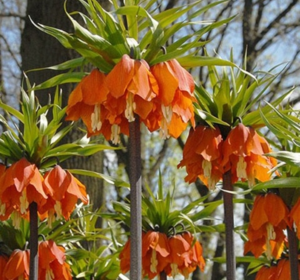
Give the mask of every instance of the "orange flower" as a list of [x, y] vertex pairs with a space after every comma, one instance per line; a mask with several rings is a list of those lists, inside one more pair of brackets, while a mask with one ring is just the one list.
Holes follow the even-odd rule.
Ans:
[[55, 212], [58, 219], [59, 218], [63, 217], [68, 220], [73, 211], [79, 198], [83, 203], [87, 204], [88, 200], [85, 186], [79, 181], [68, 171], [63, 169], [58, 165], [57, 165], [49, 171], [44, 175], [44, 184], [49, 193], [49, 198], [44, 206], [45, 207], [40, 208], [39, 211], [41, 215], [45, 215], [45, 212], [48, 212], [49, 217], [48, 218], [50, 224], [54, 217]]
[[38, 169], [35, 165], [30, 163], [24, 158], [13, 164], [3, 172], [0, 181], [1, 186], [0, 193], [1, 208], [0, 219], [4, 219], [12, 213], [14, 212], [13, 219], [14, 224], [17, 228], [21, 217], [25, 217], [28, 213], [29, 204], [32, 202], [36, 202], [39, 207], [45, 204], [47, 200], [47, 195], [43, 186], [43, 178]]
[[264, 195], [258, 195], [255, 199], [253, 207], [250, 216], [250, 220], [247, 234], [249, 241], [245, 245], [245, 253], [251, 251], [255, 257], [259, 257], [264, 251], [268, 258], [279, 258], [283, 250], [285, 238], [283, 231], [288, 227], [291, 227], [288, 217], [288, 208], [280, 197], [273, 193], [268, 193]]
[[39, 243], [38, 251], [39, 257], [39, 280], [45, 280], [49, 279], [54, 280], [71, 280], [72, 278], [70, 271], [70, 267], [65, 261], [65, 251], [63, 247], [57, 246], [55, 242], [51, 240], [47, 241], [43, 241]]
[[11, 254], [3, 272], [4, 279], [13, 280], [25, 280], [29, 279], [29, 262], [30, 254], [29, 250], [22, 251], [22, 250], [17, 249]]
[[149, 231], [143, 236], [142, 241], [142, 256], [143, 272], [143, 276], [147, 276], [151, 279], [158, 275], [163, 271], [170, 261], [170, 247], [169, 247], [167, 235], [163, 233], [154, 231]]
[[191, 183], [195, 181], [199, 177], [204, 184], [208, 186], [208, 188], [213, 189], [218, 181], [222, 178], [223, 171], [221, 168], [221, 153], [222, 137], [220, 131], [218, 127], [213, 128], [205, 126], [197, 126], [195, 129], [191, 128], [190, 132], [183, 150], [183, 158], [179, 164], [178, 167], [186, 166], [186, 170], [188, 174], [185, 178], [185, 181]]
[[158, 82], [159, 90], [159, 94], [157, 98], [161, 107], [156, 109], [160, 110], [162, 117], [160, 121], [161, 134], [163, 138], [167, 138], [170, 136], [177, 138], [186, 129], [188, 121], [191, 121], [193, 126], [195, 125], [194, 118], [194, 113], [193, 102], [196, 101], [193, 93], [194, 91], [194, 81], [190, 73], [180, 66], [177, 60], [173, 59], [168, 61], [159, 63], [154, 65], [150, 68], [151, 72]]
[[135, 120], [134, 114], [138, 114], [143, 121], [153, 109], [152, 100], [158, 93], [158, 86], [155, 79], [149, 70], [149, 66], [145, 60], [139, 60], [131, 59], [126, 53], [108, 75], [106, 81], [109, 91], [109, 95], [116, 99], [116, 103], [108, 102], [106, 103], [106, 107], [109, 111], [113, 111], [112, 106], [119, 106], [120, 103], [125, 105], [125, 110], [122, 109], [122, 113], [130, 123]]
[[295, 224], [298, 239], [300, 239], [300, 198], [298, 198], [297, 202], [295, 204], [292, 208], [290, 212], [289, 216], [294, 224]]
[[226, 171], [231, 170], [233, 183], [240, 179], [243, 181], [247, 180], [250, 187], [255, 184], [255, 179], [262, 181], [270, 180], [271, 176], [270, 170], [276, 165], [276, 160], [263, 155], [272, 151], [271, 150], [267, 142], [263, 137], [259, 136], [253, 128], [244, 126], [244, 125], [240, 123], [231, 130], [223, 144], [223, 160], [222, 164], [225, 170]]
[[205, 266], [205, 262], [202, 255], [202, 246], [197, 240], [195, 241], [193, 237], [188, 231], [184, 233], [175, 235], [169, 238], [169, 245], [171, 250], [170, 254], [171, 256], [171, 260], [169, 265], [166, 270], [168, 275], [172, 275], [173, 278], [180, 273], [186, 277], [184, 278], [188, 278], [188, 275], [195, 270], [198, 265], [202, 272]]

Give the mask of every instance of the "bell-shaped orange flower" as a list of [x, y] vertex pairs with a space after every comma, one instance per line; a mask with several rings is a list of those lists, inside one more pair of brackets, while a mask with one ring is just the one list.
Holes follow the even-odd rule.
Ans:
[[276, 160], [266, 156], [263, 154], [271, 152], [271, 150], [267, 142], [263, 137], [259, 136], [253, 128], [244, 126], [241, 122], [238, 125], [231, 130], [224, 142], [223, 147], [223, 160], [222, 164], [225, 170], [226, 171], [231, 170], [233, 183], [240, 179], [243, 181], [247, 180], [250, 187], [255, 184], [255, 178], [263, 182], [271, 179], [271, 175], [270, 171], [276, 164]]
[[75, 121], [81, 118], [85, 124], [87, 128], [88, 136], [95, 135], [102, 133], [102, 128], [103, 124], [107, 121], [109, 113], [103, 104], [105, 100], [106, 101], [109, 91], [105, 83], [106, 75], [98, 70], [99, 69], [94, 69], [88, 76], [84, 77], [81, 81], [71, 93], [68, 100], [68, 104], [66, 112], [67, 115], [66, 120], [70, 120]]
[[4, 269], [3, 274], [4, 279], [11, 280], [20, 280], [20, 279], [24, 280], [28, 280], [29, 278], [29, 264], [30, 254], [29, 250], [27, 250], [23, 251], [18, 249], [14, 251], [13, 251]]
[[222, 157], [221, 153], [222, 137], [220, 131], [218, 127], [213, 128], [206, 126], [197, 126], [195, 129], [191, 128], [185, 145], [183, 151], [183, 158], [179, 164], [178, 167], [186, 166], [186, 170], [188, 175], [185, 177], [185, 181], [192, 183], [199, 177], [204, 184], [210, 189], [214, 189], [217, 182], [222, 179], [223, 171], [221, 165]]
[[250, 216], [250, 220], [247, 234], [248, 238], [248, 242], [246, 242], [244, 252], [246, 253], [250, 251], [254, 254], [255, 257], [259, 257], [264, 251], [268, 258], [279, 258], [283, 250], [285, 238], [284, 231], [287, 227], [291, 227], [288, 215], [289, 212], [287, 207], [281, 198], [277, 195], [273, 193], [268, 193], [264, 195], [258, 195], [256, 196]]
[[[131, 253], [130, 246], [130, 239], [128, 239], [119, 255], [120, 263], [120, 269], [123, 274], [127, 273], [130, 269], [130, 251]], [[144, 236], [144, 233], [143, 234]]]
[[202, 272], [205, 266], [205, 262], [202, 253], [202, 247], [198, 240], [195, 241], [193, 237], [190, 232], [186, 232], [182, 234], [177, 234], [169, 238], [169, 244], [171, 252], [170, 251], [171, 260], [169, 265], [166, 269], [167, 274], [175, 278], [176, 275], [181, 274], [187, 278], [189, 274], [195, 270], [198, 266]]
[[190, 121], [194, 127], [194, 113], [193, 102], [196, 101], [194, 94], [194, 80], [190, 73], [183, 68], [176, 59], [173, 59], [168, 61], [159, 63], [150, 67], [151, 72], [157, 80], [159, 88], [159, 94], [157, 98], [161, 107], [156, 109], [161, 110], [162, 117], [160, 121], [161, 135], [164, 138], [171, 136], [175, 138], [179, 137], [181, 133], [185, 130], [189, 121]]
[[142, 241], [142, 256], [143, 276], [147, 276], [151, 279], [158, 275], [163, 271], [170, 261], [170, 247], [169, 247], [167, 235], [163, 233], [155, 231], [149, 231], [143, 236]]
[[26, 217], [28, 213], [29, 205], [32, 202], [36, 202], [39, 208], [46, 203], [48, 197], [45, 191], [43, 184], [43, 178], [38, 169], [35, 165], [30, 163], [24, 157], [22, 159], [14, 163], [2, 173], [0, 180], [1, 187], [0, 191], [1, 211], [0, 215], [0, 219], [4, 219], [12, 213], [14, 212], [13, 219], [14, 225], [18, 227], [19, 220], [21, 216]]
[[149, 66], [146, 61], [142, 59], [138, 60], [130, 58], [127, 54], [125, 54], [108, 75], [106, 81], [109, 91], [109, 95], [115, 98], [115, 102], [107, 102], [106, 107], [110, 112], [114, 112], [116, 110], [115, 106], [126, 106], [122, 108], [122, 115], [130, 122], [134, 121], [135, 117], [134, 116], [135, 114], [139, 115], [142, 120], [146, 119], [149, 113], [153, 110], [153, 106], [152, 102], [153, 98], [157, 96], [158, 92], [158, 86], [155, 79], [149, 70]]
[[49, 280], [47, 279], [55, 280], [71, 280], [72, 278], [70, 270], [70, 266], [65, 262], [66, 257], [65, 256], [65, 251], [63, 247], [57, 246], [55, 242], [51, 240], [47, 241], [43, 241], [39, 243], [38, 251], [39, 259], [39, 280]]
[[70, 216], [73, 211], [79, 198], [84, 204], [88, 204], [88, 200], [85, 186], [68, 171], [63, 169], [58, 165], [57, 165], [49, 171], [44, 175], [44, 184], [49, 193], [47, 203], [43, 207], [39, 209], [40, 214], [44, 216], [47, 211], [49, 223], [53, 220], [55, 213], [58, 219], [59, 218], [63, 217], [68, 220]]

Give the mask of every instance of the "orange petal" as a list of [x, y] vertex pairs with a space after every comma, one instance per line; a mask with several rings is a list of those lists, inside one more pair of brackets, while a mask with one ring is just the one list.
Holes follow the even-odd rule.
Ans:
[[126, 90], [134, 75], [134, 60], [130, 58], [126, 53], [106, 77], [106, 83], [111, 95], [116, 98], [120, 97], [126, 93]]
[[103, 103], [106, 99], [109, 91], [107, 87], [105, 82], [106, 78], [105, 74], [104, 74], [97, 69], [94, 69], [82, 82], [81, 87], [83, 99], [83, 102], [87, 104], [88, 105], [92, 105], [99, 104]]

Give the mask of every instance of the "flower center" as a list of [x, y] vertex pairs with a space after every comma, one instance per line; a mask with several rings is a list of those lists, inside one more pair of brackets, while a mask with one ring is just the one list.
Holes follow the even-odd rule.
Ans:
[[134, 111], [136, 108], [136, 103], [134, 101], [134, 97], [133, 93], [129, 92], [128, 95], [126, 102], [125, 116], [128, 120], [129, 122], [133, 122], [135, 120], [134, 115]]
[[91, 124], [92, 130], [93, 132], [98, 131], [101, 129], [102, 125], [102, 123], [100, 119], [101, 117], [101, 109], [99, 104], [96, 104], [94, 107], [94, 111], [91, 115]]
[[14, 210], [12, 217], [12, 222], [13, 226], [17, 229], [20, 229], [20, 225], [22, 218], [19, 212], [15, 211]]

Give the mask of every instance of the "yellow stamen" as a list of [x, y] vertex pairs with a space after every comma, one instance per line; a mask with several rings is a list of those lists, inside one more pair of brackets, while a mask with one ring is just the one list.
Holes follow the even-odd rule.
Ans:
[[102, 123], [100, 119], [101, 119], [101, 109], [99, 104], [96, 104], [94, 107], [94, 111], [91, 115], [91, 121], [92, 131], [95, 132], [100, 130], [102, 126]]
[[112, 143], [117, 144], [120, 142], [119, 133], [120, 135], [120, 127], [118, 125], [114, 124], [113, 124], [111, 128], [111, 139]]
[[176, 263], [172, 263], [170, 264], [171, 268], [171, 273], [173, 278], [175, 279], [175, 276], [179, 274], [178, 265]]
[[12, 217], [11, 215], [12, 219], [12, 223], [13, 225], [16, 229], [20, 229], [20, 225], [22, 218], [19, 212], [14, 211]]
[[57, 200], [54, 206], [54, 209], [56, 213], [57, 217], [57, 219], [61, 219], [62, 217], [62, 210], [61, 203], [58, 201]]
[[239, 159], [238, 163], [237, 164], [237, 177], [241, 179], [247, 179], [247, 174], [246, 170], [247, 164], [244, 160], [244, 157], [240, 156]]
[[272, 259], [272, 249], [270, 241], [276, 239], [276, 233], [275, 233], [273, 225], [272, 225], [269, 223], [267, 223], [266, 228], [267, 232], [266, 241], [266, 255], [268, 259]]
[[20, 212], [21, 214], [25, 214], [27, 209], [28, 209], [29, 204], [27, 199], [26, 192], [27, 191], [23, 190], [21, 195], [20, 198]]
[[1, 199], [0, 202], [0, 216], [4, 216], [6, 212], [6, 204], [1, 202]]
[[46, 270], [45, 280], [53, 280], [55, 278], [54, 275], [54, 274], [51, 268], [47, 269]]
[[152, 273], [156, 273], [157, 272], [157, 268], [158, 262], [156, 256], [156, 251], [154, 250], [152, 250], [151, 258], [150, 263], [151, 261], [150, 270]]
[[211, 177], [212, 165], [210, 161], [204, 160], [202, 162], [203, 173], [205, 174], [203, 174], [206, 178], [210, 178]]
[[133, 122], [135, 120], [134, 115], [134, 111], [136, 108], [136, 103], [134, 101], [134, 97], [133, 93], [129, 92], [128, 95], [126, 102], [125, 116], [128, 120], [129, 122]]

